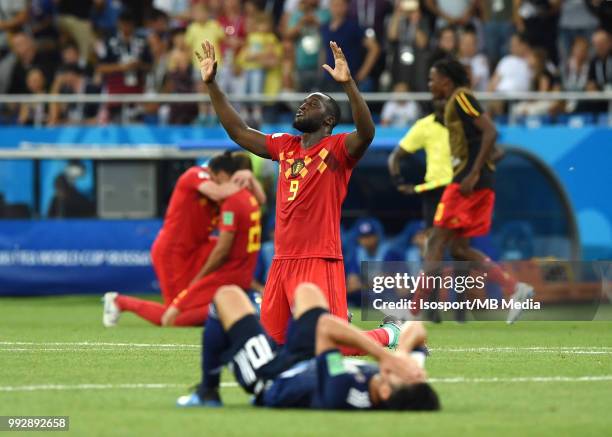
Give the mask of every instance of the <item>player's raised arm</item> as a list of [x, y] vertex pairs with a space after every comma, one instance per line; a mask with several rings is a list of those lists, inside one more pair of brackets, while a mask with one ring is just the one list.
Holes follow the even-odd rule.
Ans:
[[355, 82], [352, 77], [345, 57], [341, 49], [333, 40], [330, 45], [334, 58], [335, 65], [333, 69], [328, 65], [324, 63], [323, 68], [331, 75], [334, 80], [342, 85], [349, 99], [352, 115], [356, 130], [348, 135], [345, 141], [348, 152], [353, 158], [361, 158], [373, 140], [375, 133], [375, 126], [369, 108], [360, 93]]
[[214, 47], [209, 41], [202, 42], [203, 55], [196, 51], [195, 53], [200, 63], [201, 75], [208, 88], [211, 101], [217, 115], [222, 125], [232, 140], [242, 147], [261, 157], [270, 158], [266, 144], [266, 137], [263, 133], [251, 128], [245, 123], [237, 112], [232, 106], [225, 95], [220, 89], [215, 80], [217, 65], [216, 57]]

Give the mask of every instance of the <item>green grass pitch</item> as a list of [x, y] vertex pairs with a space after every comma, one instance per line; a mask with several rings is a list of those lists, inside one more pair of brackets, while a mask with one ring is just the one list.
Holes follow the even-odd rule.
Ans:
[[[612, 322], [525, 322], [510, 326], [497, 322], [477, 322], [460, 325], [450, 321], [430, 327], [429, 344], [433, 351], [426, 367], [442, 400], [443, 411], [435, 413], [335, 412], [256, 409], [248, 405], [248, 399], [239, 388], [226, 385], [221, 392], [227, 407], [220, 409], [179, 409], [174, 406], [175, 399], [198, 381], [201, 329], [162, 329], [151, 326], [131, 315], [124, 315], [118, 328], [106, 329], [101, 326], [101, 302], [93, 297], [55, 297], [48, 298], [0, 300], [0, 415], [69, 415], [71, 433], [90, 436], [115, 435], [309, 436], [408, 435], [551, 435], [611, 435], [612, 425]], [[234, 380], [226, 373], [224, 380], [226, 384]], [[369, 329], [376, 324], [357, 322]]]

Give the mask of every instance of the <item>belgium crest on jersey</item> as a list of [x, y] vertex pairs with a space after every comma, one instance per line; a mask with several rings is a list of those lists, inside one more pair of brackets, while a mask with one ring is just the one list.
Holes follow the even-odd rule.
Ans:
[[305, 163], [303, 159], [297, 159], [292, 163], [291, 168], [291, 177], [296, 177], [301, 171], [305, 166]]

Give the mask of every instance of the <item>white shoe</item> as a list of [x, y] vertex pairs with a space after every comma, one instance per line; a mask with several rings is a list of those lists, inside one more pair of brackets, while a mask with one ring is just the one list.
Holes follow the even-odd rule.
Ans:
[[118, 295], [118, 292], [108, 292], [104, 294], [103, 301], [104, 302], [103, 317], [102, 321], [104, 326], [108, 328], [110, 327], [114, 327], [117, 325], [121, 312], [115, 301]]
[[[514, 302], [518, 302], [522, 303], [534, 296], [534, 288], [530, 285], [526, 283], [521, 282], [517, 282], [514, 293], [512, 294], [511, 298]], [[514, 307], [510, 309], [507, 319], [507, 323], [510, 324], [514, 323], [519, 317], [523, 310], [521, 307], [515, 308]]]

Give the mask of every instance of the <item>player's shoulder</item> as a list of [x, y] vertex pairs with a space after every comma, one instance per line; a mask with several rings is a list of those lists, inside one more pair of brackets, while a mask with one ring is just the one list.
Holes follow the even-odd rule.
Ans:
[[277, 133], [269, 134], [268, 141], [277, 145], [277, 147], [287, 147], [296, 144], [300, 144], [300, 136], [295, 135], [288, 133], [281, 132]]
[[270, 139], [275, 140], [284, 140], [289, 141], [298, 136], [289, 133], [283, 132], [276, 132], [278, 133], [274, 133], [270, 134]]
[[430, 114], [425, 116], [415, 121], [413, 125], [413, 130], [414, 128], [419, 129], [426, 129], [430, 126], [436, 121], [435, 115], [436, 114], [432, 113]]
[[472, 117], [478, 117], [482, 111], [482, 110], [477, 100], [472, 91], [468, 88], [462, 88], [457, 89], [453, 95], [452, 99], [457, 109], [466, 114]]

